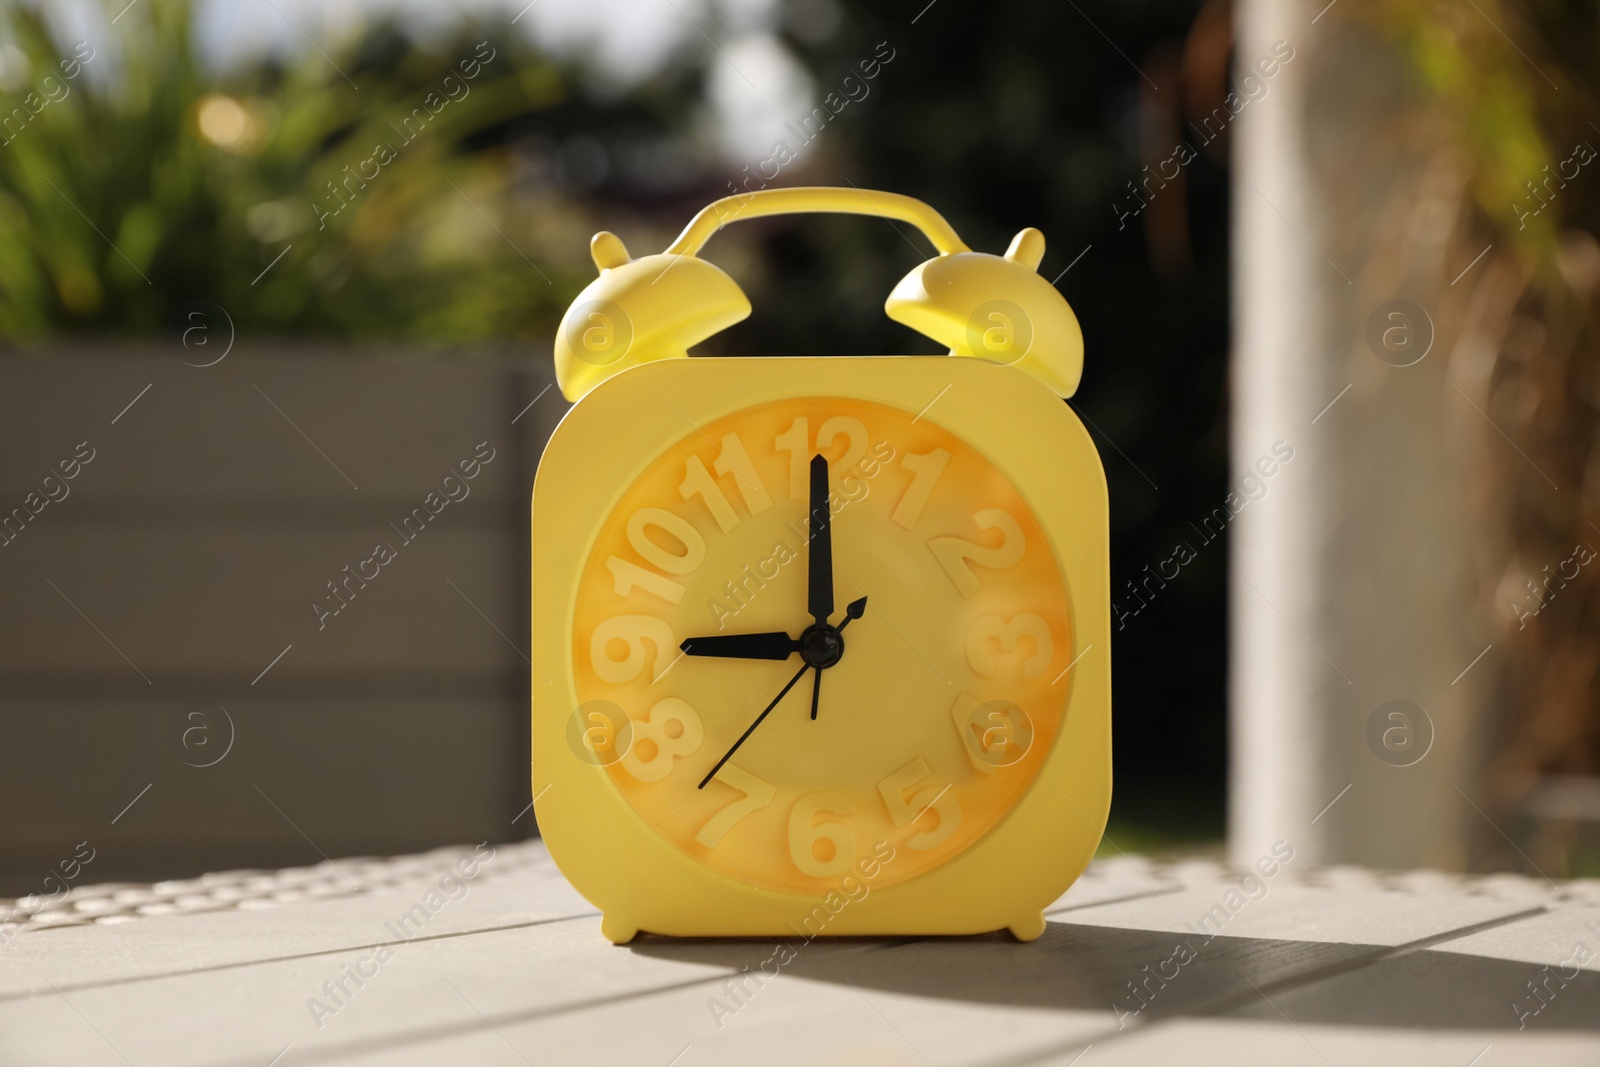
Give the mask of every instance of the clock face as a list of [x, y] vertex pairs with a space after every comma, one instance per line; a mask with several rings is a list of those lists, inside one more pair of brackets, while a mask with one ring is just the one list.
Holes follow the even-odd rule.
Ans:
[[582, 574], [574, 611], [574, 672], [579, 702], [567, 730], [576, 751], [601, 767], [626, 804], [665, 840], [708, 868], [764, 889], [816, 894], [838, 887], [846, 875], [871, 872], [875, 886], [907, 880], [953, 858], [994, 828], [1032, 785], [1061, 729], [1074, 659], [1068, 595], [1058, 561], [1035, 516], [1009, 479], [976, 448], [917, 413], [866, 401], [817, 396], [760, 405], [686, 432], [627, 486], [598, 533]]

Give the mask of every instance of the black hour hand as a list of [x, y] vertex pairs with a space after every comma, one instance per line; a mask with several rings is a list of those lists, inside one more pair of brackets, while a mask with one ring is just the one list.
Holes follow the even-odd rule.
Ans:
[[808, 572], [808, 609], [818, 626], [827, 626], [834, 609], [833, 569], [831, 535], [831, 515], [829, 495], [829, 466], [824, 456], [818, 454], [811, 459], [808, 525], [810, 529]]
[[784, 660], [799, 649], [799, 643], [784, 632], [719, 635], [687, 638], [679, 647], [686, 654], [695, 656], [765, 660]]

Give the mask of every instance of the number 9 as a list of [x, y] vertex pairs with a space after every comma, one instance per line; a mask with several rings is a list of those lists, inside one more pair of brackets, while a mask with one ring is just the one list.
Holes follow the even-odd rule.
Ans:
[[[603, 621], [594, 628], [590, 644], [591, 664], [596, 674], [602, 681], [612, 684], [626, 684], [638, 677], [646, 662], [647, 655], [643, 642], [648, 641], [655, 647], [655, 663], [652, 677], [658, 677], [672, 663], [671, 654], [676, 646], [672, 629], [664, 620], [648, 615], [621, 615]], [[613, 641], [621, 641], [628, 647], [623, 659], [613, 659], [608, 650]]]

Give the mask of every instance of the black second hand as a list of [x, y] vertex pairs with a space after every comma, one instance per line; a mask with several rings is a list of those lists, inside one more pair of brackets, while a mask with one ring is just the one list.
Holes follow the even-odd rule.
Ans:
[[707, 784], [753, 732], [807, 671], [812, 669], [810, 665], [803, 665], [778, 694], [702, 780], [697, 788], [704, 789]]

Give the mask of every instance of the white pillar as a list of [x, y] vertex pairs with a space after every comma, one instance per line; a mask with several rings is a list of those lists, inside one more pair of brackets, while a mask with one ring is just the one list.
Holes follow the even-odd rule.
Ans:
[[[1340, 22], [1341, 9], [1319, 0], [1240, 0], [1236, 49], [1239, 76], [1285, 41], [1295, 52], [1231, 124], [1234, 228], [1232, 461], [1234, 488], [1275, 441], [1287, 441], [1295, 456], [1231, 522], [1230, 855], [1238, 863], [1251, 863], [1279, 839], [1295, 845], [1298, 862], [1461, 868], [1494, 809], [1482, 769], [1496, 686], [1516, 624], [1494, 592], [1508, 566], [1507, 486], [1520, 479], [1545, 489], [1488, 419], [1487, 378], [1521, 288], [1473, 229], [1459, 161], [1444, 147], [1395, 132], [1428, 120], [1427, 104], [1406, 96], [1406, 60], [1374, 34]], [[1403, 327], [1431, 348], [1413, 362], [1376, 348], [1368, 326], [1398, 299], [1412, 302]], [[1416, 739], [1415, 761], [1376, 742], [1408, 732]], [[1394, 700], [1412, 701], [1423, 713], [1390, 720]]]
[[1283, 40], [1296, 51], [1271, 80], [1268, 96], [1247, 105], [1232, 125], [1233, 231], [1232, 487], [1280, 439], [1294, 448], [1294, 458], [1270, 480], [1267, 496], [1244, 507], [1231, 524], [1230, 743], [1229, 849], [1233, 861], [1248, 865], [1279, 840], [1289, 841], [1307, 865], [1327, 859], [1310, 821], [1333, 796], [1321, 766], [1322, 714], [1327, 686], [1345, 684], [1315, 650], [1321, 641], [1318, 584], [1328, 485], [1323, 450], [1311, 446], [1312, 420], [1338, 389], [1321, 369], [1328, 361], [1319, 347], [1330, 337], [1323, 291], [1340, 278], [1313, 245], [1324, 245], [1322, 208], [1302, 143], [1312, 48], [1307, 39], [1314, 10], [1298, 0], [1244, 0], [1237, 6], [1236, 60], [1242, 71]]

